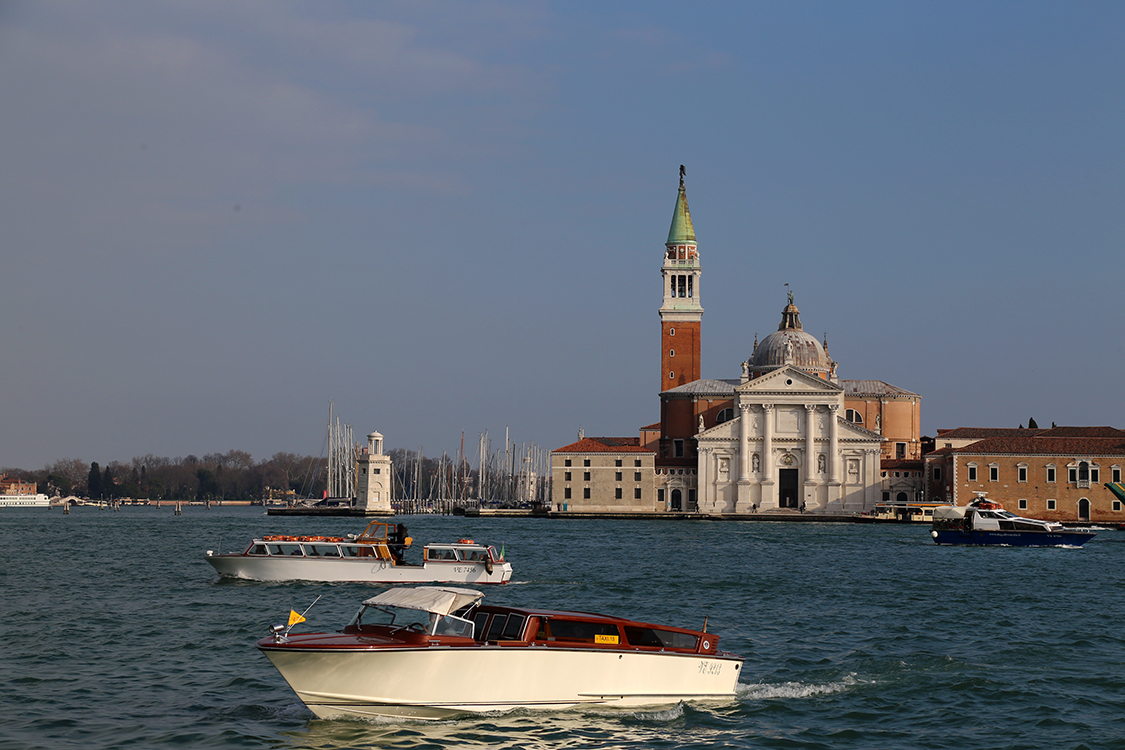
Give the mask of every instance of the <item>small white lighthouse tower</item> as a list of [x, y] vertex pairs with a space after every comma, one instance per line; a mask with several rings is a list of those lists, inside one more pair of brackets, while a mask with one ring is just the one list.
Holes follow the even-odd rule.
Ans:
[[356, 509], [367, 515], [394, 515], [390, 502], [392, 489], [392, 462], [389, 456], [383, 455], [383, 436], [377, 432], [373, 432], [368, 435], [368, 447], [359, 457], [358, 464]]

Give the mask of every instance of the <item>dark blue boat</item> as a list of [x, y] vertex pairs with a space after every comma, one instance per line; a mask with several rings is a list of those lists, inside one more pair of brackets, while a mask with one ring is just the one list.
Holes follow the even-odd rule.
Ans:
[[1079, 547], [1097, 534], [1089, 529], [1069, 529], [1056, 522], [1025, 518], [1012, 514], [988, 499], [982, 493], [967, 506], [945, 506], [935, 509], [931, 534], [936, 544], [961, 545], [988, 545], [1034, 547]]

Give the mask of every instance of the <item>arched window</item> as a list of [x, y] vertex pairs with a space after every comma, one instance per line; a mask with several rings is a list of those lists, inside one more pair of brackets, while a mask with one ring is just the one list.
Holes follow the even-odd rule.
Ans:
[[863, 420], [862, 415], [857, 410], [851, 409], [847, 409], [845, 415], [846, 420], [853, 423], [863, 425]]
[[733, 408], [726, 408], [721, 410], [716, 417], [715, 423], [718, 424], [734, 419], [734, 412]]

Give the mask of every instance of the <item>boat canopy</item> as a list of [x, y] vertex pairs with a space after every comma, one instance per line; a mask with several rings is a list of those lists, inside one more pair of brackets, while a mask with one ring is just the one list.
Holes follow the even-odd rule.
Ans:
[[933, 516], [935, 520], [943, 519], [947, 520], [964, 518], [965, 512], [965, 507], [959, 506], [939, 506], [934, 509]]
[[424, 611], [441, 615], [448, 615], [468, 605], [476, 603], [484, 597], [483, 593], [474, 590], [449, 587], [417, 587], [415, 588], [392, 588], [364, 601], [363, 605], [376, 605], [393, 606]]

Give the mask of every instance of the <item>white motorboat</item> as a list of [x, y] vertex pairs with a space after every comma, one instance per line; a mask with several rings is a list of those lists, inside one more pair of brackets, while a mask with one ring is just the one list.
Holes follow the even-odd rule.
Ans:
[[267, 581], [305, 580], [327, 582], [360, 582], [394, 584], [426, 583], [500, 584], [509, 582], [513, 567], [496, 548], [464, 538], [453, 543], [435, 543], [424, 545], [422, 564], [406, 562], [405, 551], [413, 543], [404, 526], [372, 521], [361, 534], [346, 537], [269, 535], [254, 539], [241, 553], [217, 554], [208, 549], [205, 558], [222, 577]]
[[356, 616], [341, 632], [289, 634], [287, 626], [274, 625], [273, 634], [256, 643], [307, 707], [320, 718], [385, 716], [435, 719], [465, 712], [503, 711], [520, 708], [553, 710], [584, 706], [642, 707], [674, 704], [685, 700], [733, 700], [743, 658], [718, 650], [718, 635], [702, 631], [662, 626], [599, 614], [481, 605], [482, 593], [456, 587], [393, 588], [365, 601]]

